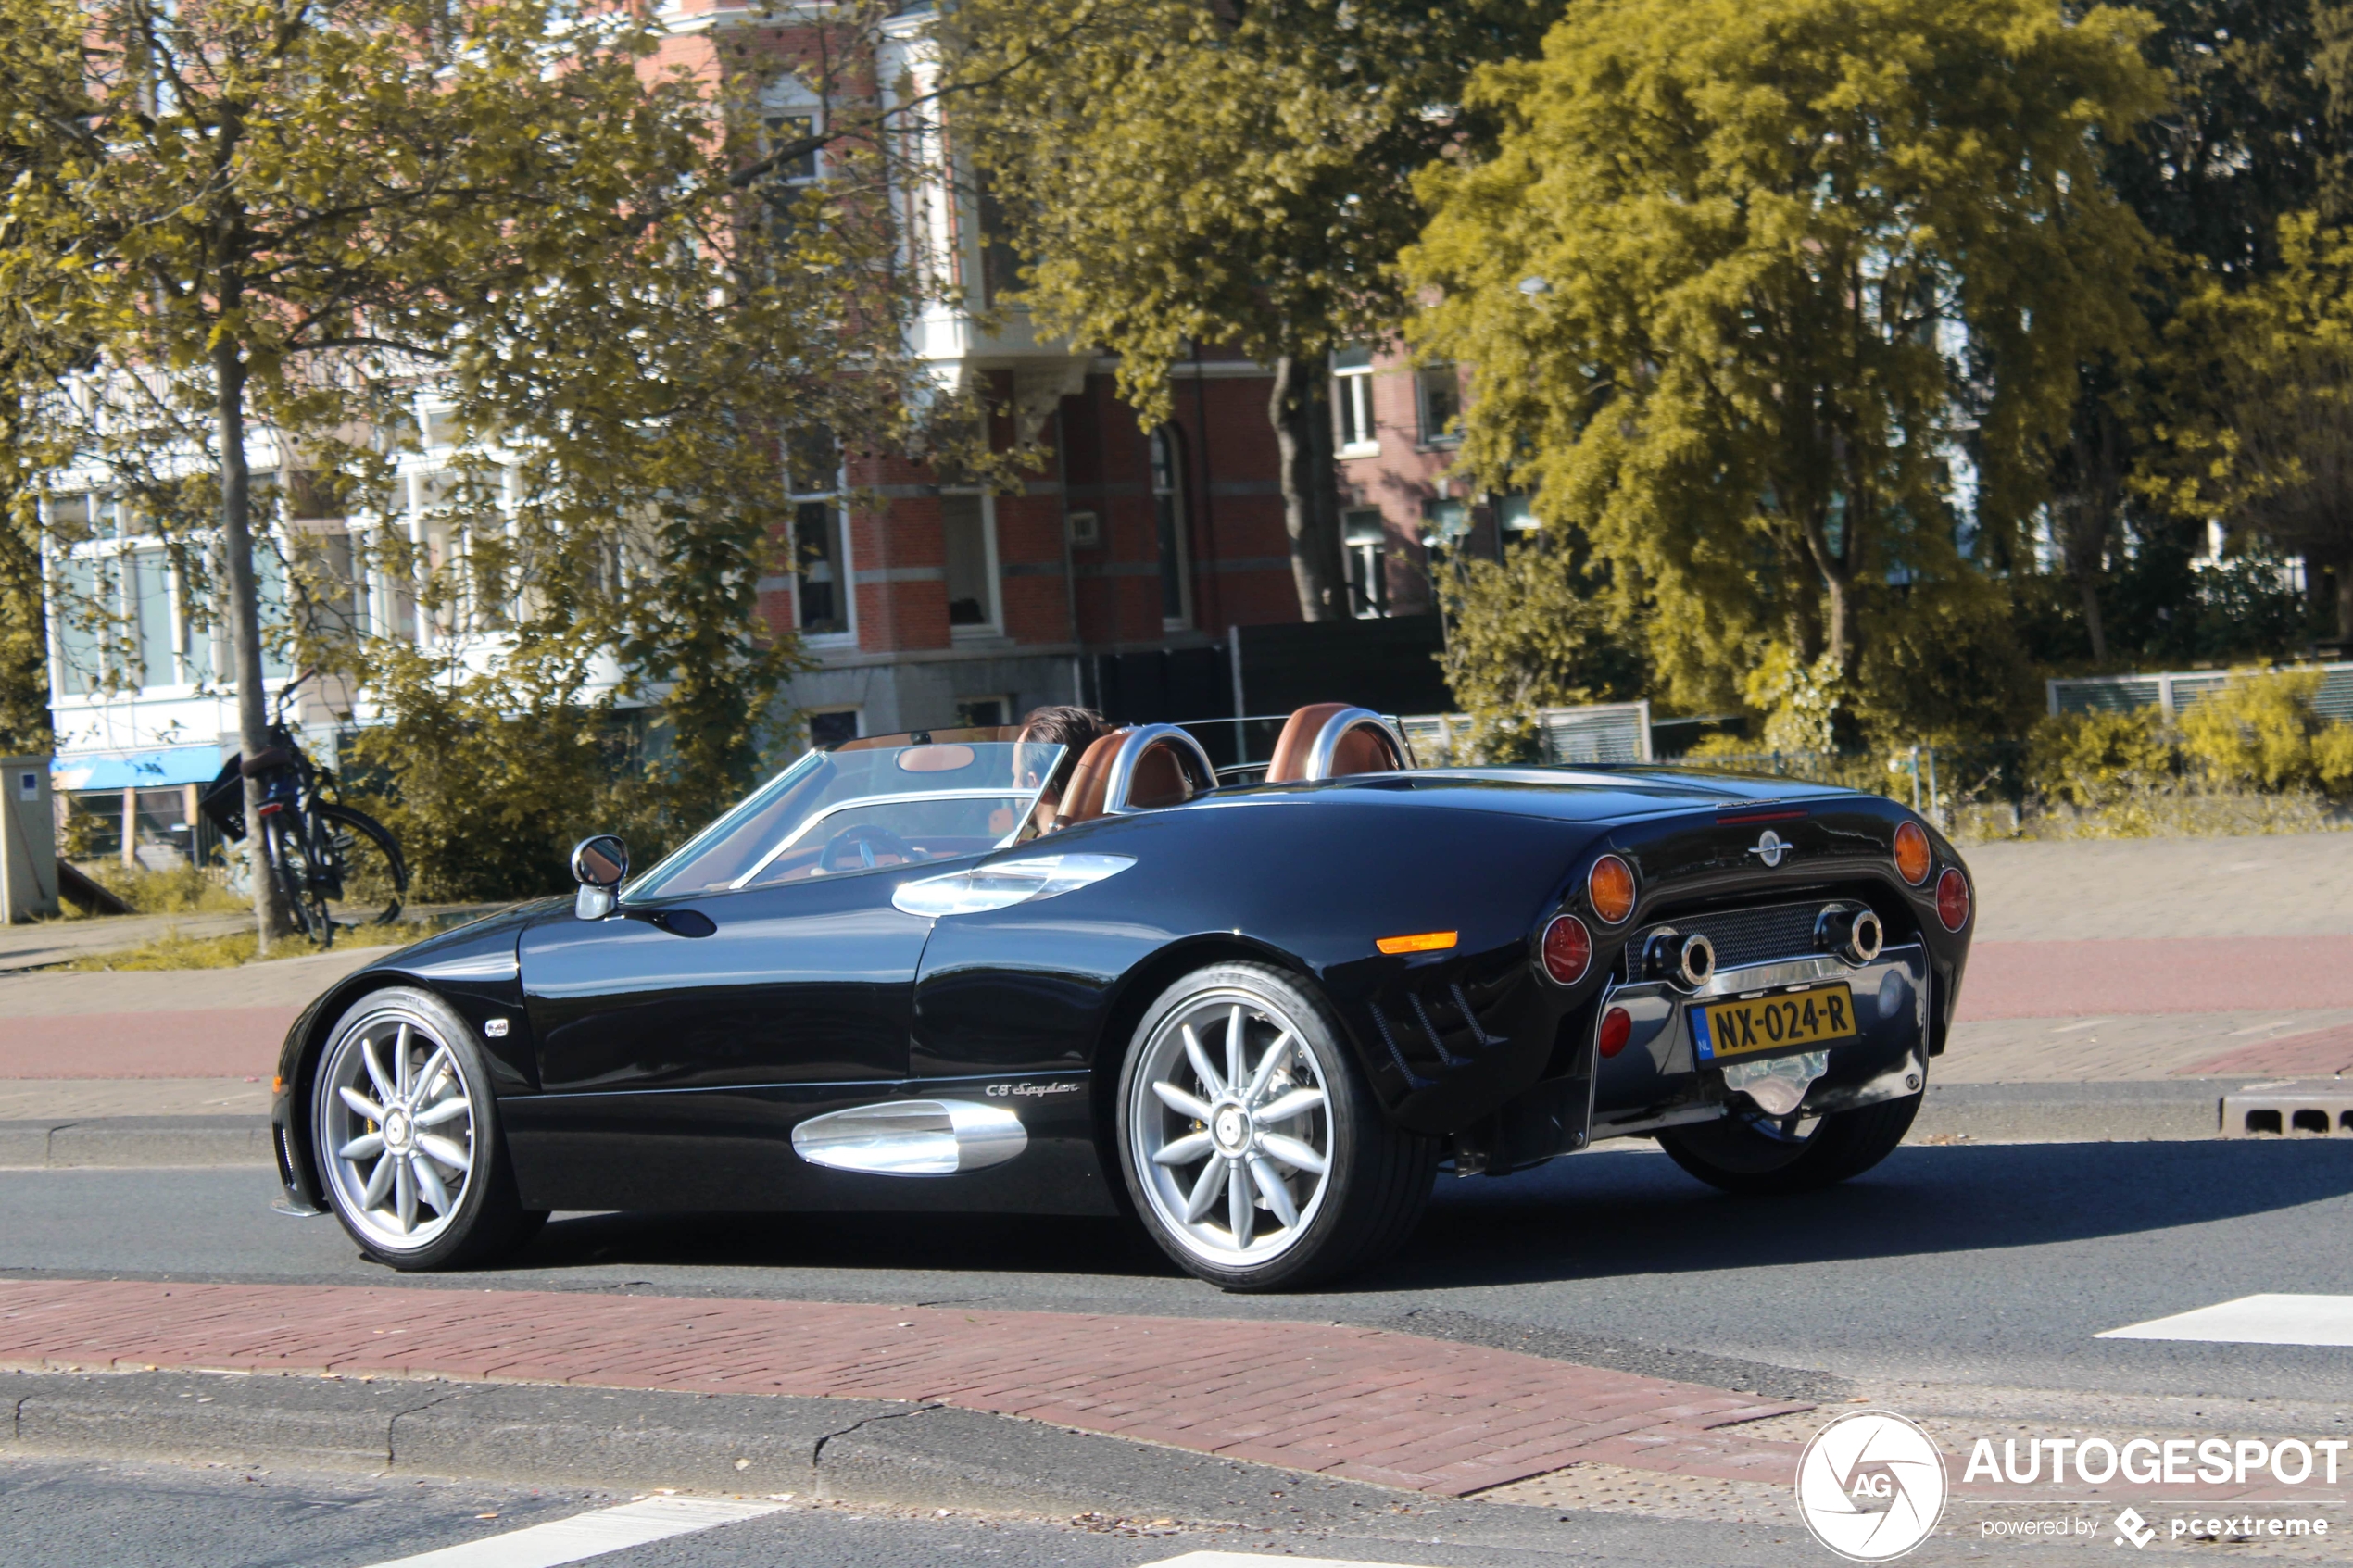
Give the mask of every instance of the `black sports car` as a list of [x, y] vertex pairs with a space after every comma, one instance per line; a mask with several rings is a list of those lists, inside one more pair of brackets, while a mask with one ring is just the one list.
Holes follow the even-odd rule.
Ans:
[[1901, 1142], [1949, 1029], [1971, 933], [1971, 882], [1954, 847], [1913, 812], [1875, 795], [1673, 768], [1416, 770], [1396, 730], [1371, 712], [1326, 704], [1293, 714], [1261, 783], [1223, 784], [1192, 734], [1169, 725], [1119, 730], [1074, 759], [1002, 728], [867, 737], [806, 756], [635, 881], [617, 839], [589, 839], [574, 856], [578, 897], [528, 904], [420, 943], [336, 984], [289, 1031], [272, 1113], [289, 1200], [331, 1209], [367, 1251], [398, 1269], [450, 1267], [510, 1249], [553, 1210], [860, 1210], [1134, 1215], [1183, 1268], [1230, 1289], [1298, 1286], [1377, 1257], [1412, 1230], [1440, 1167], [1499, 1177], [1613, 1137], [1654, 1137], [1691, 1173], [1730, 1191], [1798, 1190], [1856, 1175]]

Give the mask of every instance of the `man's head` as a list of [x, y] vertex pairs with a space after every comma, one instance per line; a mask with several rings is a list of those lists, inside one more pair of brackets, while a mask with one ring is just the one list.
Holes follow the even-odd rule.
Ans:
[[1075, 706], [1050, 706], [1033, 709], [1025, 719], [1020, 743], [1041, 747], [1061, 746], [1061, 755], [1044, 772], [1029, 774], [1023, 782], [1041, 788], [1038, 805], [1023, 836], [1051, 831], [1056, 825], [1061, 801], [1080, 759], [1095, 741], [1111, 733], [1113, 728], [1100, 713]]

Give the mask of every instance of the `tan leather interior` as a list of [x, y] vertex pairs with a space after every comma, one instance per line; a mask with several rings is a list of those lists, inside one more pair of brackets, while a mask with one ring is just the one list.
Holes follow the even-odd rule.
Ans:
[[1325, 722], [1349, 706], [1341, 703], [1318, 703], [1301, 708], [1291, 715], [1281, 733], [1265, 774], [1266, 783], [1296, 782], [1305, 778], [1308, 759], [1315, 739]]
[[1149, 746], [1138, 760], [1129, 784], [1128, 804], [1136, 809], [1150, 809], [1184, 803], [1195, 794], [1193, 783], [1183, 765], [1175, 744], [1163, 739]]
[[1359, 724], [1342, 736], [1334, 751], [1331, 776], [1339, 776], [1399, 771], [1403, 764], [1389, 735], [1369, 724]]
[[1112, 760], [1130, 732], [1124, 728], [1111, 732], [1093, 742], [1080, 759], [1063, 795], [1062, 801], [1053, 827], [1058, 828], [1101, 817], [1105, 809]]

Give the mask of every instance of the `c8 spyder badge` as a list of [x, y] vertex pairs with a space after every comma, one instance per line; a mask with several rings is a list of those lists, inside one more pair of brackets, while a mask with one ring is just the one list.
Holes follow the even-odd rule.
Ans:
[[1801, 1456], [1796, 1487], [1799, 1509], [1811, 1533], [1830, 1550], [1852, 1561], [1874, 1562], [1898, 1558], [1919, 1545], [1934, 1528], [1946, 1500], [1947, 1484], [1941, 1452], [1924, 1431], [1905, 1418], [1884, 1411], [1860, 1411], [1839, 1417], [1818, 1432]]

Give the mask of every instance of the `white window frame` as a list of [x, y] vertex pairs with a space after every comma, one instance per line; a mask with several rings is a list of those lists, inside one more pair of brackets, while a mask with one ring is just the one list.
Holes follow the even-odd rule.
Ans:
[[1428, 394], [1431, 380], [1443, 375], [1453, 389], [1454, 417], [1459, 418], [1466, 407], [1459, 368], [1452, 362], [1418, 368], [1413, 377], [1420, 445], [1425, 447], [1451, 447], [1459, 445], [1463, 438], [1460, 431], [1450, 432], [1433, 419]]
[[[1387, 577], [1388, 534], [1385, 516], [1378, 508], [1350, 508], [1342, 510], [1342, 547], [1350, 579], [1351, 614], [1354, 619], [1382, 619], [1389, 615]], [[1362, 541], [1349, 537], [1351, 521], [1370, 517], [1378, 532], [1373, 538]], [[1364, 583], [1377, 591], [1365, 596], [1375, 601], [1362, 606], [1355, 602], [1356, 574], [1362, 571]]]
[[845, 497], [848, 486], [841, 471], [837, 469], [835, 486], [828, 491], [791, 492], [787, 498], [794, 510], [796, 531], [799, 506], [823, 502], [833, 508], [839, 533], [839, 558], [837, 569], [837, 588], [842, 596], [842, 631], [810, 633], [802, 628], [800, 596], [802, 583], [797, 536], [786, 574], [793, 624], [807, 646], [816, 650], [853, 648], [858, 645], [859, 630], [856, 582], [850, 519]]
[[[1378, 456], [1381, 450], [1375, 410], [1374, 368], [1369, 365], [1336, 370], [1332, 381], [1337, 456], [1343, 458]], [[1348, 440], [1349, 418], [1353, 413], [1359, 436], [1354, 441]]]
[[[978, 487], [957, 486], [941, 488], [942, 500], [951, 495], [977, 495], [980, 501], [980, 516], [987, 593], [983, 607], [986, 618], [982, 623], [966, 625], [950, 624], [951, 641], [993, 640], [1004, 636], [1000, 568], [997, 534], [996, 497], [993, 492]], [[942, 583], [946, 589], [944, 536]]]

